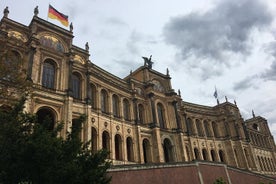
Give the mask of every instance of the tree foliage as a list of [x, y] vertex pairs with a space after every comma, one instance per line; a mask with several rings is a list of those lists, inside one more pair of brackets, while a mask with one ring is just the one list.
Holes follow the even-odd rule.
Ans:
[[81, 123], [85, 121], [85, 116], [81, 116], [78, 120], [78, 128], [74, 129], [71, 133], [67, 133], [67, 137], [64, 139], [58, 136], [64, 125], [60, 122], [53, 130], [49, 130], [47, 125], [51, 120], [46, 118], [42, 123], [37, 123], [36, 116], [23, 112], [25, 99], [23, 99], [11, 109], [8, 108], [0, 109], [0, 183], [16, 184], [21, 183], [44, 184], [59, 184], [64, 183], [68, 184], [72, 183], [77, 184], [106, 184], [110, 182], [110, 178], [106, 175], [106, 171], [110, 166], [110, 162], [105, 161], [108, 154], [106, 151], [102, 150], [92, 155], [91, 152], [88, 148], [89, 143], [84, 144], [80, 140], [78, 135], [81, 128]]
[[224, 179], [221, 177], [217, 179], [212, 183], [215, 184], [227, 184], [226, 180], [225, 182]]
[[0, 49], [0, 98], [3, 99], [9, 99], [10, 103], [12, 99], [18, 99], [18, 94], [22, 95], [23, 94], [27, 92], [29, 88], [28, 88], [31, 84], [31, 82], [27, 81], [26, 78], [26, 70], [23, 65], [24, 58], [16, 51]]

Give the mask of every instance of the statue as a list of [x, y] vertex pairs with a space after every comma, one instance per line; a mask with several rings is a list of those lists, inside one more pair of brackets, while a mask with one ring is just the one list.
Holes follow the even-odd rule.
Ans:
[[85, 47], [86, 51], [89, 51], [89, 46], [88, 42], [86, 42]]
[[73, 25], [71, 21], [70, 26], [70, 32], [74, 31], [73, 30]]
[[255, 114], [253, 109], [252, 111], [252, 115], [254, 119], [255, 118]]
[[226, 102], [228, 102], [228, 99], [226, 95], [225, 98]]
[[8, 7], [7, 5], [3, 12], [4, 13], [4, 17], [8, 17], [9, 12]]
[[34, 16], [37, 16], [39, 12], [38, 7], [37, 5], [34, 10]]
[[152, 70], [152, 66], [153, 62], [151, 60], [152, 55], [151, 54], [149, 58], [145, 57], [141, 57], [144, 59], [144, 66], [148, 66], [150, 70], [151, 68]]

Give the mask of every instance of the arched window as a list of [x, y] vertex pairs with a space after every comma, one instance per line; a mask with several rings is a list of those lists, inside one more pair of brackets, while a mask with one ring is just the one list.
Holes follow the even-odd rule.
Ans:
[[270, 162], [272, 166], [272, 170], [274, 173], [276, 169], [275, 168], [275, 164], [272, 158], [270, 158]]
[[105, 90], [102, 90], [101, 93], [101, 111], [105, 113], [107, 113], [108, 98], [107, 93]]
[[211, 137], [210, 126], [209, 127], [209, 122], [205, 120], [203, 123], [204, 124], [205, 132], [207, 137]]
[[112, 98], [112, 106], [113, 116], [115, 117], [119, 117], [119, 99], [117, 95], [113, 95]]
[[144, 108], [142, 104], [139, 104], [138, 107], [138, 113], [139, 123], [143, 124], [144, 122]]
[[211, 155], [212, 161], [217, 161], [217, 160], [216, 157], [217, 159], [216, 154], [214, 150], [211, 150]]
[[55, 81], [55, 65], [53, 61], [49, 59], [48, 59], [44, 62], [43, 67], [42, 84], [42, 86], [47, 88], [54, 89]]
[[196, 125], [198, 133], [198, 136], [203, 137], [201, 136], [205, 136], [204, 135], [202, 127], [200, 120], [197, 119], [196, 121]]
[[187, 126], [188, 134], [190, 135], [194, 135], [195, 133], [193, 123], [191, 119], [189, 118], [187, 118]]
[[164, 161], [167, 162], [172, 162], [173, 160], [173, 154], [172, 145], [169, 139], [165, 138], [167, 139], [164, 139], [163, 145], [164, 157]]
[[126, 141], [127, 153], [127, 160], [130, 161], [134, 161], [133, 148], [133, 142], [131, 138], [132, 137], [128, 137]]
[[77, 73], [73, 73], [72, 78], [72, 87], [73, 97], [77, 99], [81, 99], [81, 78], [79, 74]]
[[92, 108], [94, 108], [95, 110], [96, 106], [96, 98], [97, 100], [96, 86], [92, 84], [90, 86], [91, 91], [91, 95], [90, 99], [91, 97], [91, 102]]
[[[102, 134], [102, 149], [109, 151], [110, 151], [110, 140], [109, 133], [106, 131], [105, 130]], [[109, 159], [109, 154], [108, 157]]]
[[221, 150], [219, 150], [219, 155], [221, 163], [222, 162], [226, 162], [224, 152]]
[[116, 134], [115, 137], [115, 159], [118, 160], [122, 160], [122, 140], [120, 135]]
[[257, 156], [259, 163], [260, 169], [263, 170], [264, 170], [263, 164], [259, 156]]
[[212, 126], [214, 134], [214, 135], [217, 139], [219, 136], [218, 132], [218, 128], [216, 122], [212, 122]]
[[91, 132], [92, 133], [91, 138], [91, 149], [92, 153], [96, 153], [98, 149], [97, 144], [97, 138], [98, 140], [97, 136], [97, 132], [95, 128], [93, 126]]
[[123, 102], [124, 117], [125, 120], [130, 120], [130, 108], [129, 101], [126, 99], [124, 99]]
[[235, 148], [234, 150], [234, 154], [236, 158], [236, 161], [237, 167], [241, 167], [241, 166], [240, 163], [241, 165], [239, 158], [239, 156]]
[[187, 155], [187, 161], [191, 161], [190, 150], [188, 146], [188, 145], [185, 146]]
[[165, 115], [164, 117], [165, 113], [164, 108], [162, 104], [160, 103], [157, 104], [158, 119], [160, 128], [165, 128]]
[[151, 161], [151, 157], [150, 144], [148, 140], [149, 139], [144, 139], [143, 142], [143, 151], [144, 159], [144, 163], [150, 163]]
[[199, 160], [200, 159], [199, 150], [196, 148], [194, 148], [194, 150], [195, 160]]
[[268, 171], [271, 171], [271, 165], [268, 158], [265, 158], [265, 160], [267, 167]]
[[258, 124], [254, 123], [252, 126], [254, 130], [255, 130], [259, 131], [259, 127]]
[[208, 153], [206, 149], [202, 149], [202, 152], [203, 160], [208, 160]]
[[267, 171], [267, 170], [264, 158], [262, 156], [261, 159], [263, 166], [263, 171]]
[[55, 117], [53, 110], [50, 109], [45, 107], [46, 108], [42, 108], [35, 114], [37, 115], [37, 119], [38, 123], [42, 124], [45, 128], [49, 130], [53, 130], [54, 129], [55, 121], [56, 120]]
[[78, 119], [73, 119], [72, 122], [72, 134], [75, 134], [78, 138], [79, 136], [80, 141], [81, 139], [81, 134], [82, 124], [80, 120]]

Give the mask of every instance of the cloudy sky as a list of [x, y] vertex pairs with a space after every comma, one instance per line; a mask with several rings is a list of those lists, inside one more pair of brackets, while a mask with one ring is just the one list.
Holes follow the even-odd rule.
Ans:
[[[0, 6], [3, 10], [7, 5], [10, 11], [9, 18], [26, 25], [32, 20], [34, 6], [39, 6], [39, 17], [47, 20], [48, 7], [49, 3], [59, 11], [69, 16], [69, 20], [74, 26], [74, 45], [84, 48], [86, 41], [90, 46], [90, 60], [97, 65], [113, 74], [123, 78], [131, 71], [144, 64], [141, 56], [151, 56], [154, 62], [153, 69], [165, 74], [168, 67], [172, 80], [172, 86], [176, 91], [180, 89], [183, 100], [194, 103], [211, 106], [217, 105], [213, 93], [216, 85], [220, 102], [224, 102], [226, 95], [231, 103], [236, 101], [244, 119], [252, 118], [252, 109], [258, 115], [265, 117], [269, 123], [272, 133], [276, 138], [276, 4], [276, 0], [172, 0], [168, 1], [152, 0], [83, 0], [79, 1], [71, 0], [52, 0], [48, 1], [24, 0], [0, 0]], [[49, 19], [53, 23], [66, 29], [58, 21]]]

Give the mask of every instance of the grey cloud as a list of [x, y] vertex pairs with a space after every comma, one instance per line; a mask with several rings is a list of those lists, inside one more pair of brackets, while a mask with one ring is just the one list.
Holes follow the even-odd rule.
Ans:
[[276, 42], [274, 42], [276, 41], [272, 42], [264, 46], [266, 52], [274, 57], [274, 60], [269, 69], [268, 69], [261, 74], [261, 77], [266, 80], [269, 80], [276, 81]]
[[[262, 29], [269, 25], [272, 21], [272, 16], [264, 4], [257, 0], [225, 0], [220, 3], [214, 8], [207, 12], [202, 14], [194, 12], [187, 15], [172, 18], [165, 26], [163, 32], [166, 43], [173, 45], [178, 49], [181, 57], [181, 63], [184, 59], [188, 65], [193, 65], [190, 63], [198, 62], [198, 60], [204, 60], [204, 62], [208, 62], [210, 66], [218, 64], [225, 67], [231, 67], [232, 65], [230, 62], [231, 55], [239, 56], [245, 56], [250, 54], [250, 47], [249, 40], [252, 29]], [[210, 68], [210, 74], [216, 75], [216, 70]], [[197, 65], [198, 68], [204, 73], [204, 69], [199, 65]]]
[[112, 17], [111, 17], [107, 19], [106, 18], [105, 22], [110, 25], [119, 26], [128, 26], [128, 24], [122, 20], [118, 18]]
[[126, 44], [127, 49], [129, 50], [131, 54], [136, 55], [141, 55], [141, 50], [146, 46], [153, 44], [157, 44], [158, 42], [159, 41], [155, 40], [155, 37], [149, 35], [143, 34], [145, 33], [138, 32], [134, 30], [135, 31], [132, 31], [130, 35]]
[[130, 74], [125, 72], [129, 70], [132, 68], [138, 68], [139, 65], [140, 64], [130, 59], [113, 59], [112, 62], [114, 64], [110, 65], [105, 65], [104, 68], [108, 70], [106, 71], [112, 71], [112, 75], [113, 74], [122, 78]]
[[135, 54], [133, 55], [139, 54], [140, 51], [139, 48], [138, 44], [143, 38], [142, 34], [139, 33], [135, 31], [132, 31], [132, 32], [129, 37], [127, 43], [127, 47], [131, 54]]
[[261, 76], [263, 79], [268, 80], [276, 81], [276, 60], [271, 64], [270, 69], [267, 69]]
[[69, 13], [70, 17], [68, 18], [73, 19], [78, 15], [79, 11], [81, 11], [81, 8], [78, 3], [74, 2], [70, 2], [72, 3], [68, 3], [66, 4], [68, 11], [69, 9]]
[[258, 77], [257, 75], [252, 75], [254, 76], [249, 76], [246, 78], [236, 83], [235, 83], [233, 88], [235, 91], [239, 91], [247, 89], [252, 87], [257, 88], [255, 81]]

